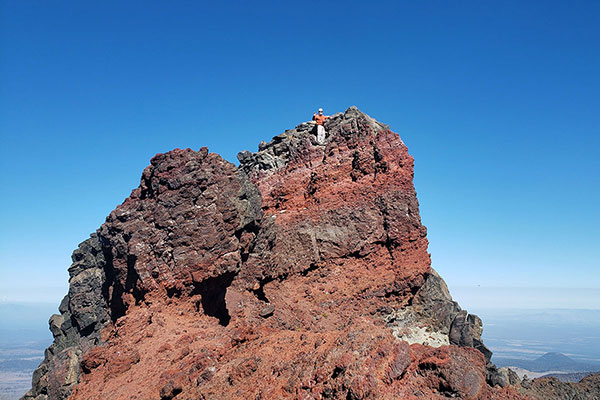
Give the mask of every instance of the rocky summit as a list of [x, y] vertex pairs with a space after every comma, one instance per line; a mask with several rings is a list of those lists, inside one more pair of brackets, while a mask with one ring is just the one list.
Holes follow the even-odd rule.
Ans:
[[326, 120], [326, 143], [317, 143], [315, 124], [303, 123], [261, 144], [257, 153], [240, 152], [239, 168], [203, 147], [198, 151], [177, 149], [154, 157], [143, 173], [140, 185], [72, 255], [69, 292], [60, 305], [60, 314], [49, 318], [54, 342], [46, 351], [45, 359], [34, 373], [33, 386], [24, 399], [318, 399], [526, 399], [513, 385], [519, 380], [509, 371], [496, 369], [490, 362], [491, 353], [481, 340], [482, 321], [454, 303], [442, 278], [431, 267], [425, 227], [421, 223], [413, 181], [413, 159], [398, 134], [353, 107]]

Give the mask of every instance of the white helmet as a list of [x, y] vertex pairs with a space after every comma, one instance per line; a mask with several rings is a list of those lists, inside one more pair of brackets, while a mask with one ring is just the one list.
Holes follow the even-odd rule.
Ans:
[[319, 108], [318, 111], [321, 112], [324, 110], [321, 108]]

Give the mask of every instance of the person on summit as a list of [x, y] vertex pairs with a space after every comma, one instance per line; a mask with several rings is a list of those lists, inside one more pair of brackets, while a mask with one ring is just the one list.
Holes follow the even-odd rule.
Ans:
[[317, 128], [317, 141], [319, 144], [323, 144], [325, 139], [325, 132], [324, 123], [329, 117], [330, 116], [323, 115], [323, 110], [324, 109], [320, 108], [318, 110], [318, 114], [314, 113], [313, 112], [313, 116], [312, 120], [316, 122]]

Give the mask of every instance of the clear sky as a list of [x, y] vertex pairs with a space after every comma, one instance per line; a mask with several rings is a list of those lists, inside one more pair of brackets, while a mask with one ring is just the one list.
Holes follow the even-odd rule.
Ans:
[[154, 154], [176, 148], [207, 146], [233, 163], [238, 150], [257, 150], [257, 144], [309, 118], [318, 106], [333, 114], [353, 104], [399, 133], [416, 159], [415, 180], [424, 224], [428, 227], [432, 260], [464, 308], [507, 305], [600, 308], [600, 1], [346, 1], [337, 2], [69, 1], [0, 1], [0, 285], [1, 300], [58, 302], [66, 292], [71, 251], [103, 222], [106, 215], [129, 195]]

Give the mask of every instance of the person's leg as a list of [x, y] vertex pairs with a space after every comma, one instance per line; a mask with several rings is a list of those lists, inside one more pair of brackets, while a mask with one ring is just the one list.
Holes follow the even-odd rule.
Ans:
[[319, 144], [323, 144], [325, 139], [325, 130], [323, 125], [317, 125], [317, 141]]

